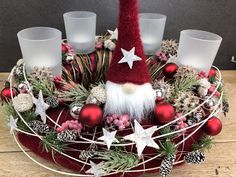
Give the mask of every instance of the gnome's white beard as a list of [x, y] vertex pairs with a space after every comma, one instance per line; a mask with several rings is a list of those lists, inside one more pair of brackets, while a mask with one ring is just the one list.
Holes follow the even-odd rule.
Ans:
[[140, 121], [143, 118], [154, 109], [155, 103], [155, 93], [150, 83], [146, 83], [142, 85], [135, 85], [135, 89], [134, 92], [130, 93], [125, 92], [124, 89], [123, 84], [117, 84], [107, 80], [106, 85], [106, 94], [105, 115], [117, 114], [118, 115], [129, 114], [132, 119], [136, 119]]

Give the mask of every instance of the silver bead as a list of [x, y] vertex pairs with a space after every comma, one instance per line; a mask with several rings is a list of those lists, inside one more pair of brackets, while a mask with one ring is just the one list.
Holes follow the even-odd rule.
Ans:
[[216, 102], [215, 98], [209, 98], [207, 102], [203, 105], [206, 105], [204, 106], [210, 109], [211, 108], [215, 106]]
[[164, 95], [163, 89], [161, 88], [159, 88], [155, 90], [156, 96], [157, 97], [163, 97]]
[[21, 92], [25, 93], [29, 91], [29, 89], [26, 83], [25, 82], [21, 82], [18, 86], [18, 90]]
[[70, 108], [70, 114], [73, 118], [78, 119], [79, 117], [80, 110], [82, 109], [83, 105], [79, 103], [74, 103], [76, 104], [72, 104]]
[[75, 57], [74, 56], [73, 54], [68, 54], [66, 57], [66, 61], [69, 62], [73, 61]]

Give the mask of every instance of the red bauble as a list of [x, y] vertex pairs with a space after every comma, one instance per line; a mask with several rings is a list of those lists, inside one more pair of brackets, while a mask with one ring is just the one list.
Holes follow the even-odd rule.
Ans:
[[157, 104], [154, 110], [154, 112], [156, 119], [158, 123], [163, 124], [173, 121], [175, 116], [175, 111], [174, 107], [169, 103], [161, 102]]
[[215, 69], [213, 68], [211, 68], [208, 74], [209, 79], [211, 77], [215, 77], [216, 75], [217, 74]]
[[222, 129], [222, 122], [220, 121], [221, 120], [215, 117], [213, 117], [211, 118], [205, 123], [204, 128], [203, 126], [204, 131], [207, 135], [214, 136], [220, 133]]
[[98, 105], [94, 104], [89, 104], [85, 105], [80, 111], [79, 116], [79, 121], [86, 126], [90, 128], [94, 127], [100, 124], [100, 123], [102, 119], [103, 114], [102, 110]]
[[178, 70], [178, 66], [174, 63], [168, 63], [168, 65], [167, 63], [163, 69], [163, 72], [164, 76], [168, 78], [172, 78], [177, 71]]
[[63, 53], [67, 53], [68, 51], [68, 47], [67, 49], [66, 45], [62, 44], [61, 47], [61, 49]]
[[[1, 99], [6, 102], [10, 101], [11, 99], [11, 91], [10, 87], [5, 87], [1, 92]], [[13, 87], [12, 90], [13, 97], [15, 97], [18, 93], [17, 89]]]

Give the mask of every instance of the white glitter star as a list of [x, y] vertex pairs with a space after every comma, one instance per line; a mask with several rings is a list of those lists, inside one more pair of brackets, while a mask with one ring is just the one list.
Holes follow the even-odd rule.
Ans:
[[131, 70], [133, 66], [133, 64], [134, 61], [138, 61], [142, 60], [141, 58], [134, 54], [135, 52], [135, 47], [134, 47], [129, 51], [127, 51], [121, 48], [121, 50], [123, 54], [124, 57], [117, 63], [127, 63], [129, 66]]
[[35, 111], [36, 115], [40, 115], [41, 119], [43, 122], [44, 123], [46, 123], [46, 111], [50, 106], [44, 102], [42, 91], [40, 90], [38, 97], [38, 99], [36, 99], [33, 95], [33, 102], [35, 105], [36, 106], [36, 110]]
[[107, 30], [111, 36], [110, 37], [111, 41], [113, 39], [118, 40], [118, 31], [117, 27], [114, 31], [110, 30]]
[[115, 136], [117, 132], [118, 131], [109, 132], [105, 129], [103, 127], [103, 136], [97, 139], [102, 140], [107, 144], [108, 150], [110, 149], [112, 143], [114, 142], [119, 143], [119, 142], [115, 137]]
[[96, 177], [100, 177], [106, 174], [104, 170], [102, 168], [104, 164], [103, 162], [102, 162], [98, 164], [96, 164], [91, 161], [90, 162], [91, 168], [85, 172], [88, 173], [95, 175], [93, 176]]
[[14, 119], [14, 118], [11, 114], [8, 121], [8, 125], [10, 128], [10, 133], [13, 134], [13, 132], [16, 128], [17, 130], [17, 124], [18, 118]]
[[151, 147], [158, 149], [159, 149], [159, 147], [156, 143], [152, 138], [153, 133], [156, 131], [156, 126], [153, 126], [147, 129], [143, 129], [143, 128], [135, 119], [135, 132], [133, 134], [125, 136], [124, 139], [132, 141], [136, 143], [136, 147], [138, 152], [138, 156], [140, 157], [143, 151], [146, 146]]

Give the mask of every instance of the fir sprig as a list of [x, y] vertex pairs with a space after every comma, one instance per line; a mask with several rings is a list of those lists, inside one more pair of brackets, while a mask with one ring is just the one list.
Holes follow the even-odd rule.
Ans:
[[64, 83], [61, 84], [64, 84], [67, 88], [66, 90], [60, 91], [55, 91], [56, 96], [62, 100], [66, 101], [75, 102], [85, 102], [90, 93], [89, 90], [86, 89], [83, 85], [77, 84], [76, 84], [71, 81], [71, 83], [70, 84], [62, 82]]
[[112, 150], [101, 152], [98, 153], [98, 159], [104, 160], [103, 168], [102, 169], [109, 173], [109, 172], [116, 171], [125, 171], [131, 168], [132, 168], [138, 164], [139, 160], [138, 156], [136, 154], [122, 151], [122, 150], [121, 150], [116, 149]]
[[159, 150], [162, 155], [164, 156], [168, 156], [175, 155], [177, 151], [177, 149], [175, 145], [170, 139], [167, 139], [163, 142], [160, 141], [160, 150]]
[[41, 144], [42, 142], [43, 147], [43, 151], [44, 149], [47, 153], [48, 152], [52, 151], [53, 148], [60, 152], [63, 152], [65, 148], [67, 145], [68, 144], [64, 142], [57, 139], [57, 133], [55, 132], [51, 132], [47, 134], [43, 137]]
[[[163, 135], [169, 134], [171, 135], [164, 136], [164, 138], [168, 139], [172, 139], [177, 135], [179, 134], [175, 133], [172, 132], [174, 132], [174, 130], [169, 126], [167, 126], [159, 130], [160, 134]], [[171, 133], [172, 133], [173, 133], [172, 135]]]
[[34, 92], [38, 93], [41, 90], [44, 96], [53, 96], [54, 90], [54, 86], [55, 88], [54, 82], [46, 80], [47, 79], [36, 79], [32, 77], [29, 77], [29, 81], [32, 87]]
[[194, 88], [197, 84], [198, 79], [197, 76], [198, 75], [192, 74], [184, 76], [176, 77], [173, 84], [173, 88], [174, 88], [173, 90], [172, 97], [175, 98], [181, 93], [190, 90], [194, 89]]
[[192, 145], [192, 150], [195, 151], [199, 150], [203, 151], [206, 150], [210, 150], [212, 148], [213, 142], [213, 138], [207, 135], [204, 135], [198, 142]]

